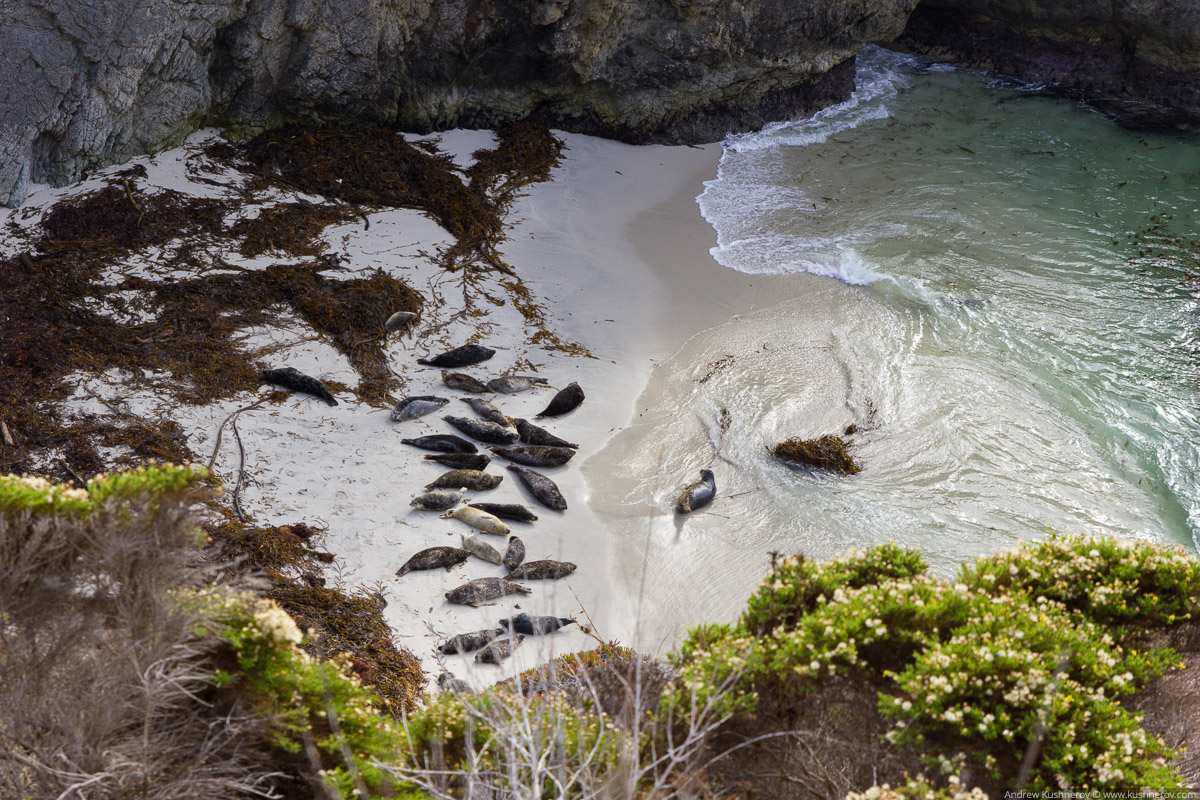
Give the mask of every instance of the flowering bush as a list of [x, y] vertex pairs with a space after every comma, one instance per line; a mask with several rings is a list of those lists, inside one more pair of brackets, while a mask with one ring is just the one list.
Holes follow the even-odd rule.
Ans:
[[167, 463], [148, 465], [120, 473], [95, 475], [82, 489], [52, 482], [42, 477], [9, 475], [0, 476], [0, 511], [28, 510], [37, 513], [59, 513], [84, 515], [92, 512], [108, 499], [128, 499], [140, 496], [155, 497], [182, 490], [193, 485], [207, 476], [207, 472], [203, 467], [180, 466]]

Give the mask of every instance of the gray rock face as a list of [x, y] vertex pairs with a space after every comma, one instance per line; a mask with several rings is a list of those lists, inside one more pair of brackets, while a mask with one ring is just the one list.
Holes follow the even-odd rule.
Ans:
[[843, 98], [851, 90], [853, 55], [867, 42], [893, 39], [901, 30], [916, 0], [654, 0], [138, 0], [0, 0], [0, 203], [15, 204], [25, 196], [30, 181], [60, 183], [76, 179], [87, 170], [172, 144], [204, 123], [260, 128], [289, 121], [378, 123], [416, 130], [479, 126], [528, 117], [573, 130], [637, 141], [691, 142], [716, 140], [731, 130], [753, 129], [767, 121], [812, 111]]
[[[1029, 81], [1048, 82], [1078, 92], [1083, 99], [1121, 121], [1143, 127], [1196, 127], [1200, 120], [1200, 3], [1169, 0], [922, 0], [898, 44], [905, 49], [968, 66], [988, 68]], [[1158, 104], [1169, 109], [1156, 109], [1147, 104]]]

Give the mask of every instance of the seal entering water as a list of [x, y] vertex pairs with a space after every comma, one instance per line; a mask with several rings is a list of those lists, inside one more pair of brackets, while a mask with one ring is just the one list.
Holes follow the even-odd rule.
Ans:
[[688, 513], [706, 506], [712, 502], [715, 497], [716, 488], [714, 472], [705, 468], [701, 473], [701, 479], [689, 485], [679, 497], [675, 509], [677, 513]]

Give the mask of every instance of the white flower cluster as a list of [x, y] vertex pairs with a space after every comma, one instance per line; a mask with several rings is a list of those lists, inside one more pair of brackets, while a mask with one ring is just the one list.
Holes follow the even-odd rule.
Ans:
[[254, 615], [259, 627], [265, 637], [278, 641], [299, 644], [303, 638], [303, 634], [291, 616], [286, 611], [272, 603], [264, 602], [259, 604], [261, 609]]

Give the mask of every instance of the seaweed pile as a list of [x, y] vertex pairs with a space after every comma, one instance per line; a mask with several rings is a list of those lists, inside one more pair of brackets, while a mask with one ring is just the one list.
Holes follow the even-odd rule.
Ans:
[[807, 440], [796, 437], [790, 438], [771, 449], [772, 455], [791, 464], [801, 465], [846, 475], [858, 474], [862, 470], [849, 453], [845, 440], [835, 435], [826, 435], [817, 439]]

